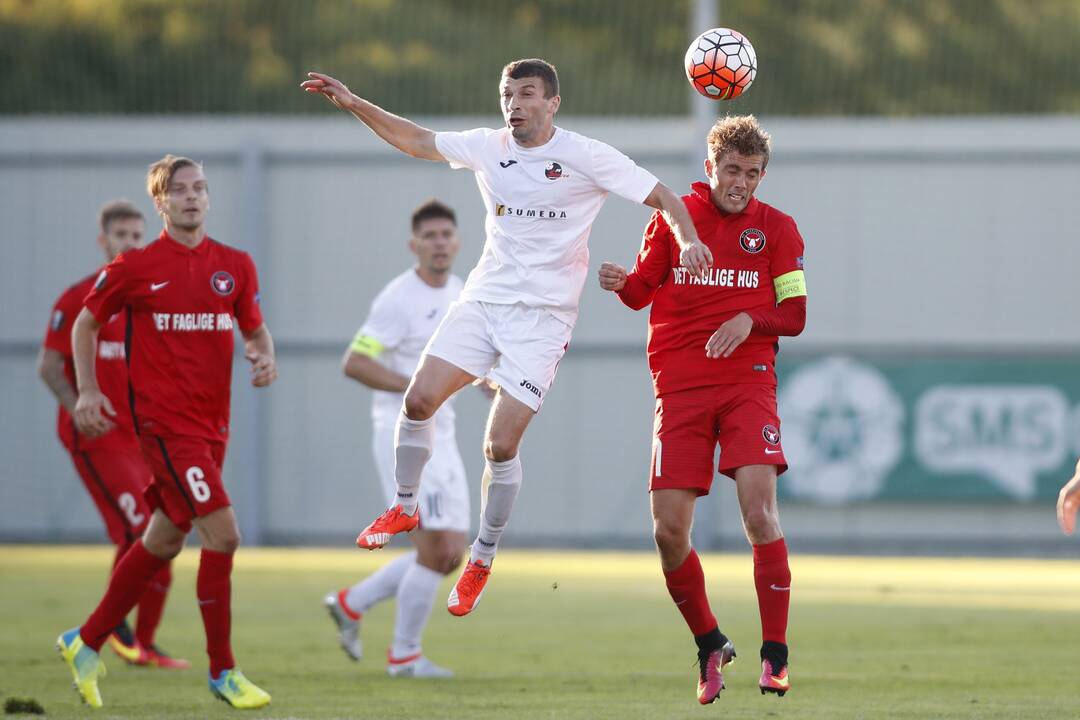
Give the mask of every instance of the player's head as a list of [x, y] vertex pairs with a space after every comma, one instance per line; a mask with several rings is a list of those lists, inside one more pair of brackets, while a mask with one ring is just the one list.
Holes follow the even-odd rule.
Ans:
[[209, 205], [209, 193], [208, 184], [201, 164], [188, 158], [169, 154], [150, 166], [147, 177], [147, 190], [158, 212], [164, 220], [167, 228], [173, 227], [190, 232], [197, 230], [204, 224]]
[[411, 220], [412, 233], [409, 244], [410, 250], [418, 257], [418, 264], [422, 271], [433, 274], [444, 274], [450, 272], [454, 260], [460, 248], [460, 240], [458, 236], [455, 213], [451, 208], [435, 199], [431, 199], [421, 205], [413, 212]]
[[145, 232], [145, 219], [141, 211], [129, 201], [120, 199], [107, 202], [99, 211], [99, 228], [98, 243], [110, 262], [120, 254], [130, 249], [141, 245]]
[[725, 213], [738, 213], [745, 209], [765, 174], [771, 147], [771, 137], [760, 125], [753, 115], [729, 116], [719, 119], [710, 130], [707, 137], [708, 151], [704, 169], [710, 181], [712, 201]]
[[501, 99], [500, 103], [505, 121], [516, 141], [525, 146], [538, 145], [549, 140], [552, 131], [554, 114], [558, 111], [561, 100], [559, 93], [559, 81], [555, 67], [543, 59], [532, 58], [513, 61], [503, 68], [499, 86]]

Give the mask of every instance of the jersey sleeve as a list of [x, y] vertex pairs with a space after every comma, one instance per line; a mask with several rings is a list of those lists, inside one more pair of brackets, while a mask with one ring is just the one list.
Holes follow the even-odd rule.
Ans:
[[71, 332], [74, 321], [82, 307], [81, 298], [77, 296], [72, 287], [58, 298], [52, 309], [43, 343], [43, 347], [57, 352], [66, 357], [72, 357]]
[[97, 277], [90, 291], [83, 301], [86, 307], [100, 324], [104, 324], [114, 315], [124, 308], [133, 289], [132, 270], [132, 262], [127, 252], [118, 256], [105, 267]]
[[655, 211], [643, 234], [642, 245], [632, 269], [628, 275], [626, 284], [618, 294], [621, 301], [632, 309], [638, 310], [651, 303], [657, 290], [667, 278], [670, 271], [672, 234], [661, 212]]
[[659, 182], [654, 175], [638, 165], [623, 153], [603, 142], [591, 140], [589, 145], [592, 157], [595, 183], [600, 189], [617, 194], [636, 203], [643, 203]]
[[807, 295], [804, 271], [804, 242], [793, 219], [785, 218], [777, 245], [770, 261], [770, 271], [778, 304], [788, 299]]
[[260, 327], [264, 321], [261, 311], [257, 270], [253, 260], [249, 254], [240, 252], [240, 267], [243, 283], [233, 307], [233, 312], [238, 321], [241, 331], [246, 334], [252, 332]]
[[373, 302], [369, 315], [356, 335], [350, 348], [353, 352], [371, 357], [379, 357], [386, 349], [393, 350], [404, 340], [407, 329], [406, 319], [401, 316], [398, 303], [394, 299], [393, 295], [388, 287], [382, 291]]
[[480, 155], [487, 137], [488, 130], [482, 128], [461, 132], [439, 132], [435, 134], [436, 148], [450, 164], [451, 168], [456, 169], [466, 168], [475, 170], [480, 163]]

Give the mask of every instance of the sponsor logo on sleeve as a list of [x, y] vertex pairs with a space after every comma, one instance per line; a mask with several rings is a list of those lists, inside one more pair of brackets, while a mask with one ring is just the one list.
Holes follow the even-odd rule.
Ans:
[[216, 293], [222, 296], [227, 296], [231, 294], [235, 287], [235, 280], [231, 274], [225, 271], [216, 271], [211, 278], [211, 287]]
[[747, 253], [756, 254], [762, 251], [766, 245], [766, 237], [764, 232], [756, 228], [748, 228], [740, 234], [739, 244]]
[[97, 278], [94, 285], [94, 290], [99, 290], [104, 287], [108, 275], [107, 270], [103, 269]]
[[58, 331], [64, 325], [65, 315], [62, 310], [56, 309], [53, 313], [50, 324], [52, 331]]

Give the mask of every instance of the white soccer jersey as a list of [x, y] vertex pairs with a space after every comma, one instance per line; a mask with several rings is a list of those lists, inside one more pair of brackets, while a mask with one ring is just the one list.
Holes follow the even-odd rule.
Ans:
[[641, 204], [659, 182], [654, 176], [614, 148], [602, 142], [556, 127], [553, 137], [543, 146], [528, 149], [516, 144], [508, 128], [436, 133], [436, 147], [453, 168], [473, 169], [486, 209], [486, 241], [480, 260], [468, 277], [460, 299], [500, 304], [521, 304], [546, 308], [572, 327], [576, 319], [581, 292], [588, 272], [589, 257], [587, 243], [592, 224], [609, 191]]
[[[409, 269], [391, 281], [375, 298], [368, 317], [358, 334], [373, 339], [383, 346], [384, 351], [378, 358], [385, 366], [403, 375], [411, 377], [418, 366], [422, 352], [431, 336], [447, 312], [449, 306], [460, 294], [463, 284], [459, 277], [452, 274], [442, 288], [431, 287], [420, 278], [415, 269]], [[403, 393], [376, 390], [373, 394], [372, 417], [376, 424], [395, 425], [403, 403]], [[436, 435], [453, 434], [455, 416], [451, 401], [447, 401], [436, 414]]]

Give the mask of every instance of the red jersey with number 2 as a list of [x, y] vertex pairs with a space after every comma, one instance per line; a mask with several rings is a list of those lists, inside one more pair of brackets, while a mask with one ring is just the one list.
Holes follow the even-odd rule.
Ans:
[[227, 440], [235, 325], [248, 334], [264, 323], [258, 304], [258, 284], [255, 266], [249, 255], [206, 237], [193, 249], [179, 243], [163, 231], [159, 238], [142, 249], [127, 251], [103, 269], [84, 303], [100, 323], [126, 307], [129, 314], [129, 372], [133, 393], [132, 412], [137, 433], [167, 436], [193, 436], [215, 441]]
[[[98, 336], [95, 366], [98, 385], [115, 409], [117, 416], [108, 418], [114, 425], [112, 430], [96, 438], [90, 438], [78, 432], [71, 416], [61, 404], [58, 411], [57, 430], [61, 441], [68, 450], [129, 449], [137, 446], [129, 410], [128, 381], [124, 342], [125, 338], [126, 314], [121, 312], [112, 316], [101, 326]], [[83, 300], [94, 284], [97, 274], [86, 277], [66, 290], [54, 304], [43, 344], [45, 348], [56, 351], [64, 357], [64, 374], [71, 386], [76, 387], [71, 336], [73, 323], [83, 307]]]

